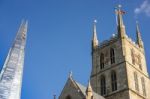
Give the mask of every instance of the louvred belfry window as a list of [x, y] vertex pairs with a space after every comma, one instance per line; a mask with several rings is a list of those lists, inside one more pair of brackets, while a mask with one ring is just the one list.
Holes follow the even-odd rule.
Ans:
[[141, 80], [142, 85], [143, 95], [146, 96], [146, 92], [145, 81], [144, 77], [142, 77]]
[[111, 48], [110, 51], [110, 56], [111, 64], [115, 63], [115, 53], [113, 48]]
[[138, 80], [138, 76], [136, 72], [134, 72], [134, 77], [135, 89], [137, 91], [139, 91], [139, 85]]
[[116, 73], [117, 72], [113, 71], [111, 73], [111, 79], [112, 91], [118, 90], [117, 89], [117, 78]]
[[135, 58], [134, 51], [135, 50], [131, 49], [131, 52], [132, 64], [136, 65], [135, 64]]
[[100, 81], [101, 91], [101, 95], [105, 95], [106, 93], [106, 83], [105, 76], [101, 76]]
[[140, 69], [142, 70], [141, 58], [140, 54], [139, 56], [138, 54], [138, 64]]

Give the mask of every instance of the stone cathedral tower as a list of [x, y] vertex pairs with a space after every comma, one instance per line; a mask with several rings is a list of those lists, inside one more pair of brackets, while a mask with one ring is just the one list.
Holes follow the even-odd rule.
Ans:
[[94, 23], [94, 27], [92, 43], [92, 70], [90, 78], [92, 87], [95, 92], [103, 96], [107, 99], [150, 99], [150, 81], [149, 76], [147, 70], [144, 47], [143, 42], [141, 36], [141, 34], [138, 23], [137, 24], [136, 29], [137, 39], [136, 43], [134, 42], [127, 36], [125, 27], [122, 16], [125, 12], [121, 10], [121, 6], [118, 6], [117, 11], [116, 9], [117, 19], [117, 34], [112, 36], [110, 39], [102, 42], [98, 42], [96, 30], [96, 23]]
[[27, 29], [27, 25], [28, 23], [23, 21], [20, 27], [14, 42], [11, 48], [10, 49], [7, 57], [1, 72], [0, 75], [0, 99], [20, 99], [21, 97], [21, 93], [22, 79], [23, 71], [24, 61], [25, 47], [26, 43]]
[[147, 68], [145, 56], [144, 46], [141, 35], [138, 22], [136, 24], [136, 32], [137, 38], [136, 42], [133, 41], [127, 36], [125, 27], [122, 16], [125, 12], [121, 10], [121, 6], [120, 4], [116, 10], [117, 20], [117, 34], [115, 34], [108, 40], [101, 42], [98, 41], [96, 27], [96, 22], [95, 20], [93, 29], [92, 48], [92, 69], [90, 79], [90, 81], [87, 88], [76, 81], [70, 75], [59, 97], [59, 99], [150, 99], [150, 82], [149, 75], [147, 71]]

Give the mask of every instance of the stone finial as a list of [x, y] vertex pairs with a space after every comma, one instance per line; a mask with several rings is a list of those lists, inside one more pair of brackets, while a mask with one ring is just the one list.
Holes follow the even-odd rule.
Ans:
[[118, 35], [120, 38], [124, 38], [126, 33], [125, 28], [123, 21], [122, 15], [126, 13], [122, 10], [121, 11], [121, 7], [123, 6], [119, 5], [116, 7], [116, 11], [117, 23], [118, 27], [117, 25], [118, 31]]
[[136, 43], [138, 44], [140, 48], [143, 48], [143, 43], [140, 30], [139, 28], [139, 24], [137, 20], [136, 22], [136, 31], [137, 39]]
[[92, 44], [92, 48], [96, 48], [98, 46], [98, 42], [97, 35], [96, 26], [97, 20], [94, 20], [93, 33]]
[[87, 98], [85, 99], [92, 99], [93, 95], [93, 91], [90, 83], [90, 81], [89, 79], [88, 85], [86, 91]]
[[72, 78], [72, 71], [70, 71], [69, 74], [69, 78]]

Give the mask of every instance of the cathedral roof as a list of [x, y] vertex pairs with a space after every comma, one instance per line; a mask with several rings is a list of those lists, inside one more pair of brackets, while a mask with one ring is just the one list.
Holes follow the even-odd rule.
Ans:
[[[70, 96], [71, 95], [72, 96], [73, 95], [72, 99], [76, 98], [78, 98], [73, 96], [76, 94], [78, 96], [82, 97], [82, 98], [86, 99], [87, 95], [86, 91], [87, 93], [87, 87], [89, 86], [86, 87], [83, 85], [79, 83], [73, 79], [72, 75], [69, 75], [69, 77], [61, 93], [59, 97], [59, 99], [64, 99], [64, 96], [65, 98], [68, 94]], [[106, 99], [104, 97], [96, 93], [92, 90], [93, 99]], [[74, 93], [75, 92], [76, 92], [78, 93]]]
[[[81, 84], [75, 81], [78, 86], [83, 94], [86, 96], [86, 90], [87, 88]], [[93, 91], [93, 93], [94, 99], [105, 99], [105, 98], [98, 94]]]
[[[82, 93], [83, 94], [86, 96], [86, 90], [87, 88], [83, 85], [79, 83], [72, 79], [78, 87]], [[105, 99], [105, 98], [98, 94], [93, 91], [93, 93], [94, 99]]]

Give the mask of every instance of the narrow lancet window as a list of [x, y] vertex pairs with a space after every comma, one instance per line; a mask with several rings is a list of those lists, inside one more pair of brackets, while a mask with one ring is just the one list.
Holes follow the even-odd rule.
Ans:
[[117, 72], [113, 71], [111, 73], [111, 79], [112, 91], [118, 90], [117, 89], [117, 78], [116, 73]]
[[106, 93], [106, 83], [105, 76], [101, 76], [100, 81], [101, 91], [101, 95], [105, 95]]
[[135, 60], [134, 51], [135, 50], [131, 49], [131, 52], [132, 64], [136, 65], [135, 64]]
[[146, 96], [146, 92], [145, 81], [144, 77], [142, 77], [141, 80], [142, 85], [143, 95]]
[[111, 64], [115, 63], [115, 53], [113, 48], [110, 49], [110, 54]]
[[139, 91], [139, 86], [137, 73], [135, 72], [134, 71], [134, 76], [135, 88], [136, 91]]
[[104, 54], [102, 52], [100, 55], [100, 68], [103, 69], [104, 67]]
[[138, 64], [141, 71], [142, 69], [141, 58], [140, 54], [139, 56], [138, 54]]

